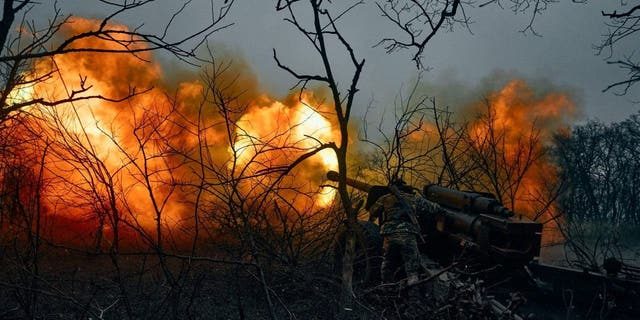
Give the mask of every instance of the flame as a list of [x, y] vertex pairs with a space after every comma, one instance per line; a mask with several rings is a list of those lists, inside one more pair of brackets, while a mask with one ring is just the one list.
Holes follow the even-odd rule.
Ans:
[[[286, 167], [305, 153], [313, 150], [324, 143], [337, 140], [339, 133], [335, 131], [330, 121], [322, 115], [320, 110], [324, 110], [327, 106], [317, 105], [311, 107], [310, 101], [314, 99], [310, 94], [306, 94], [304, 98], [290, 106], [278, 101], [272, 101], [268, 98], [263, 96], [260, 102], [252, 106], [249, 111], [242, 116], [238, 122], [239, 126], [236, 131], [237, 138], [233, 146], [238, 154], [238, 164], [249, 166], [251, 172], [258, 173], [262, 170]], [[337, 170], [337, 160], [333, 151], [325, 148], [302, 164], [303, 169], [298, 171], [297, 178], [304, 181], [315, 180], [328, 170]], [[331, 203], [335, 194], [334, 189], [329, 191], [319, 192], [315, 195], [313, 203], [300, 203], [296, 206], [307, 207], [313, 204], [325, 207]], [[306, 192], [312, 192], [313, 185], [305, 186]], [[314, 170], [314, 166], [322, 169]]]
[[[490, 110], [492, 123], [497, 129], [506, 134], [505, 141], [512, 147], [516, 145], [519, 138], [529, 136], [534, 128], [540, 128], [543, 139], [547, 137], [576, 115], [576, 108], [566, 95], [558, 93], [550, 93], [542, 97], [536, 97], [531, 88], [523, 80], [513, 80], [498, 92], [492, 93], [489, 97]], [[471, 127], [478, 141], [486, 139], [488, 133], [486, 126], [476, 123]], [[505, 148], [512, 151], [514, 148]], [[476, 105], [475, 108], [483, 108]]]
[[[29, 125], [38, 129], [25, 130], [25, 135], [40, 132], [39, 148], [42, 153], [48, 143], [52, 145], [45, 157], [45, 177], [50, 183], [41, 195], [61, 220], [78, 222], [96, 218], [97, 204], [89, 199], [110, 197], [106, 184], [95, 183], [108, 176], [117, 195], [113, 201], [125, 220], [152, 231], [159, 218], [164, 227], [172, 228], [183, 222], [194, 209], [188, 203], [193, 197], [190, 192], [180, 190], [175, 184], [197, 180], [194, 165], [185, 165], [185, 156], [198, 157], [194, 152], [203, 141], [212, 148], [211, 153], [217, 162], [233, 157], [233, 151], [237, 152], [236, 163], [255, 173], [265, 169], [288, 165], [294, 159], [326, 142], [334, 141], [338, 134], [323, 113], [329, 106], [319, 104], [311, 93], [302, 100], [287, 98], [285, 103], [264, 95], [254, 94], [255, 80], [248, 78], [242, 89], [248, 93], [249, 107], [237, 120], [235, 141], [230, 146], [224, 130], [219, 129], [220, 117], [205, 101], [206, 86], [197, 74], [182, 75], [183, 81], [174, 81], [170, 84], [163, 78], [165, 72], [148, 52], [135, 55], [92, 53], [65, 54], [37, 61], [32, 71], [33, 78], [55, 71], [49, 77], [30, 86], [13, 90], [8, 101], [15, 103], [41, 98], [50, 101], [65, 99], [74, 94], [78, 96], [99, 96], [117, 99], [128, 96], [134, 88], [138, 94], [123, 102], [117, 103], [98, 99], [82, 100], [47, 109], [35, 104], [26, 110], [37, 115]], [[324, 150], [304, 162], [294, 173], [296, 177], [283, 180], [290, 188], [314, 195], [311, 199], [292, 196], [289, 201], [300, 210], [329, 204], [334, 196], [334, 192], [319, 192], [321, 172], [338, 167], [332, 150]], [[100, 21], [75, 18], [62, 30], [70, 35], [97, 28]], [[84, 39], [76, 45], [108, 49], [115, 44], [98, 39]], [[247, 189], [265, 183], [257, 178], [248, 184]], [[204, 102], [206, 109], [199, 118], [198, 109]], [[227, 150], [228, 157], [221, 157], [216, 151]], [[210, 129], [198, 133], [200, 126]], [[125, 30], [125, 26], [110, 26]]]
[[[94, 99], [59, 105], [52, 109], [31, 106], [27, 111], [38, 114], [41, 128], [37, 133], [47, 138], [40, 140], [42, 151], [50, 141], [73, 147], [46, 154], [46, 178], [52, 182], [43, 192], [54, 213], [72, 221], [85, 220], [93, 215], [92, 209], [78, 204], [92, 204], [80, 193], [98, 173], [110, 176], [118, 194], [116, 207], [124, 212], [122, 217], [151, 231], [159, 218], [164, 226], [174, 227], [185, 220], [191, 208], [188, 203], [194, 196], [174, 186], [180, 182], [191, 182], [200, 177], [195, 166], [183, 163], [185, 157], [197, 158], [198, 144], [205, 140], [213, 159], [234, 173], [234, 178], [249, 177], [241, 187], [247, 193], [264, 191], [298, 158], [327, 143], [339, 140], [340, 134], [328, 116], [332, 106], [322, 103], [321, 93], [286, 98], [281, 101], [257, 92], [255, 80], [247, 79], [248, 107], [237, 118], [231, 139], [219, 128], [220, 116], [214, 111], [203, 112], [203, 119], [198, 118], [198, 109], [204, 103], [206, 108], [215, 109], [204, 102], [206, 84], [193, 75], [182, 75], [183, 81], [172, 81], [171, 85], [164, 78], [166, 72], [150, 53], [141, 52], [138, 56], [92, 53], [65, 54], [35, 62], [33, 78], [55, 71], [50, 78], [28, 87], [16, 88], [9, 97], [9, 102], [18, 103], [34, 98], [43, 98], [50, 101], [65, 99], [75, 91], [87, 96], [95, 95], [114, 98], [127, 97], [135, 87], [138, 92], [153, 88], [122, 103]], [[472, 121], [468, 128], [470, 135], [478, 146], [489, 137], [488, 124], [500, 132], [504, 138], [505, 157], [508, 164], [516, 164], [523, 152], [543, 153], [545, 145], [553, 132], [564, 125], [575, 113], [575, 107], [565, 94], [555, 93], [538, 96], [524, 81], [515, 80], [490, 96], [491, 113], [490, 122]], [[301, 212], [331, 204], [336, 191], [318, 188], [326, 170], [337, 170], [337, 160], [332, 149], [325, 149], [307, 159], [281, 181], [286, 186], [279, 195]], [[541, 157], [522, 179], [522, 185], [513, 196], [514, 210], [534, 214], [532, 203], [556, 170], [548, 159]], [[63, 31], [72, 34], [97, 28], [99, 21], [75, 18]], [[114, 44], [98, 39], [85, 39], [77, 45], [108, 48]], [[74, 148], [84, 148], [84, 152], [93, 154], [84, 162], [67, 160], [76, 156]], [[105, 166], [90, 174], [81, 170], [89, 162], [98, 160]], [[523, 143], [523, 138], [539, 134], [540, 144], [529, 146]], [[105, 185], [94, 190], [94, 197], [108, 197]], [[432, 124], [425, 124], [426, 135], [433, 135], [437, 130]], [[417, 133], [408, 137], [419, 144], [424, 137]], [[486, 105], [476, 104], [473, 108], [481, 111]], [[150, 179], [145, 182], [145, 171]], [[200, 132], [201, 127], [211, 129]]]
[[[558, 185], [558, 171], [546, 151], [554, 134], [564, 129], [577, 113], [576, 107], [565, 94], [553, 92], [542, 95], [536, 95], [531, 87], [523, 80], [515, 80], [510, 82], [500, 90], [489, 95], [487, 103], [472, 106], [484, 115], [470, 124], [468, 128], [472, 142], [477, 148], [487, 147], [487, 141], [497, 142], [498, 153], [503, 153], [502, 163], [498, 165], [509, 169], [498, 169], [498, 174], [509, 190], [504, 196], [503, 200], [516, 211], [541, 221], [547, 221], [557, 213], [557, 207], [548, 204], [553, 198], [554, 190]], [[544, 242], [554, 241], [560, 238], [558, 230], [546, 230], [544, 234]], [[521, 182], [517, 181], [522, 172]], [[540, 216], [544, 209], [544, 214]]]

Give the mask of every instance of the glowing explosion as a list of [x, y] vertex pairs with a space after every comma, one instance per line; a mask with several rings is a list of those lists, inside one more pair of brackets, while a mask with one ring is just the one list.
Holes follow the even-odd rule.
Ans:
[[[559, 183], [557, 169], [549, 157], [547, 149], [550, 145], [553, 134], [564, 128], [576, 115], [576, 108], [566, 95], [558, 93], [549, 93], [537, 96], [523, 81], [516, 80], [509, 83], [499, 91], [491, 94], [486, 103], [472, 106], [484, 116], [472, 122], [468, 129], [472, 143], [485, 160], [485, 165], [489, 166], [494, 173], [493, 177], [486, 177], [482, 183], [500, 188], [506, 205], [523, 214], [542, 222], [552, 219], [557, 213], [557, 209], [553, 203]], [[561, 236], [551, 223], [545, 227], [543, 242], [555, 241]], [[489, 190], [495, 193], [495, 188]]]
[[[330, 114], [332, 106], [321, 104], [320, 94], [288, 97], [285, 103], [257, 93], [255, 80], [249, 79], [236, 84], [245, 95], [243, 107], [220, 106], [212, 97], [211, 88], [201, 80], [188, 79], [169, 86], [164, 79], [164, 72], [149, 54], [132, 55], [86, 54], [65, 54], [35, 63], [35, 77], [55, 70], [51, 77], [30, 87], [16, 89], [10, 98], [14, 102], [40, 97], [53, 101], [67, 98], [82, 87], [82, 96], [100, 96], [116, 99], [134, 95], [122, 103], [93, 99], [62, 104], [54, 108], [31, 108], [24, 110], [35, 115], [15, 137], [35, 142], [20, 152], [33, 153], [33, 173], [42, 164], [45, 186], [41, 187], [45, 206], [59, 217], [73, 221], [117, 218], [150, 230], [158, 221], [166, 227], [188, 224], [197, 197], [186, 186], [222, 186], [230, 177], [242, 182], [236, 187], [250, 198], [257, 198], [276, 183], [283, 185], [270, 202], [282, 201], [302, 212], [331, 204], [335, 193], [319, 189], [322, 174], [338, 166], [333, 152], [327, 149], [306, 160], [289, 175], [288, 166], [303, 154], [325, 143], [339, 140], [339, 132], [323, 114]], [[514, 81], [490, 96], [489, 117], [469, 124], [469, 135], [478, 149], [484, 148], [493, 135], [489, 127], [500, 133], [504, 162], [517, 168], [522, 162], [522, 157], [541, 154], [549, 137], [576, 111], [565, 95], [550, 94], [538, 98], [522, 81]], [[515, 210], [534, 215], [539, 194], [548, 182], [544, 177], [555, 176], [555, 168], [541, 156], [522, 179], [522, 184], [508, 195]], [[70, 34], [94, 28], [97, 21], [76, 19], [64, 30]], [[76, 44], [107, 48], [113, 44], [94, 39]], [[527, 145], [526, 137], [534, 137], [543, 143]], [[471, 106], [477, 111], [486, 112], [486, 104]], [[512, 172], [499, 172], [508, 183]], [[209, 201], [216, 201], [218, 191], [211, 191]]]
[[[297, 157], [323, 143], [336, 141], [339, 133], [334, 130], [330, 121], [316, 111], [328, 108], [317, 103], [311, 93], [305, 97], [313, 107], [301, 102], [283, 103], [262, 95], [252, 94], [254, 83], [239, 83], [247, 93], [248, 106], [226, 125], [232, 132], [226, 129], [219, 109], [207, 97], [209, 88], [200, 80], [189, 79], [171, 86], [163, 80], [163, 69], [146, 53], [136, 55], [83, 53], [62, 55], [35, 63], [35, 77], [55, 70], [51, 77], [30, 87], [17, 88], [10, 97], [14, 101], [42, 98], [51, 101], [65, 99], [74, 94], [78, 96], [99, 96], [118, 99], [134, 94], [132, 98], [121, 102], [92, 99], [60, 104], [54, 108], [31, 107], [24, 110], [34, 115], [25, 125], [18, 138], [35, 141], [28, 152], [40, 155], [45, 161], [43, 173], [48, 184], [42, 191], [43, 203], [60, 218], [82, 221], [117, 217], [150, 230], [159, 219], [166, 228], [184, 224], [193, 212], [193, 192], [186, 191], [184, 186], [196, 185], [201, 181], [206, 184], [221, 184], [223, 179], [213, 174], [227, 171], [230, 177], [243, 179], [238, 187], [249, 194], [256, 190], [267, 190], [270, 183], [276, 181], [277, 174], [260, 174], [263, 170], [287, 166]], [[331, 150], [325, 150], [307, 160], [282, 182], [298, 193], [315, 194], [311, 197], [297, 197], [291, 192], [292, 198], [286, 200], [302, 212], [329, 204], [333, 198], [333, 192], [318, 193], [322, 172], [337, 167], [335, 158]], [[68, 35], [97, 27], [97, 21], [74, 18], [74, 22], [66, 25]], [[76, 45], [106, 48], [114, 44], [91, 38]]]

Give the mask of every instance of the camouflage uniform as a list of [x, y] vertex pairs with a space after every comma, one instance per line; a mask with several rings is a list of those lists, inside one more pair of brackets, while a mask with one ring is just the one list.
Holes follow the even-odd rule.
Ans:
[[[386, 194], [375, 201], [375, 203], [368, 209], [373, 218], [378, 218], [381, 225], [381, 234], [383, 238], [382, 282], [393, 282], [394, 275], [403, 261], [408, 284], [414, 283], [418, 281], [418, 275], [422, 267], [416, 237], [419, 232], [418, 226], [414, 225], [409, 214], [401, 203], [396, 198], [393, 194]], [[439, 210], [439, 206], [436, 204], [416, 195], [402, 192], [401, 194], [406, 203], [411, 209], [418, 219], [420, 215], [433, 213]]]

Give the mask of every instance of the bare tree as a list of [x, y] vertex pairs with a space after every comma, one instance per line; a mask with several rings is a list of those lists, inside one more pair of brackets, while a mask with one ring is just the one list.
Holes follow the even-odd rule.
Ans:
[[[184, 194], [192, 195], [182, 199], [188, 203], [192, 212], [187, 224], [192, 232], [192, 255], [210, 250], [222, 250], [229, 259], [244, 261], [248, 265], [238, 265], [235, 275], [250, 274], [250, 281], [256, 281], [260, 286], [266, 312], [272, 320], [278, 317], [278, 310], [288, 310], [279, 291], [274, 290], [272, 286], [295, 286], [290, 283], [291, 276], [306, 282], [313, 278], [312, 274], [303, 272], [313, 264], [318, 272], [318, 263], [326, 264], [325, 260], [337, 223], [329, 214], [329, 210], [312, 205], [317, 190], [309, 189], [308, 177], [299, 178], [304, 173], [305, 159], [317, 153], [319, 142], [315, 136], [302, 137], [294, 133], [310, 119], [304, 118], [293, 124], [287, 110], [282, 110], [282, 119], [274, 119], [279, 127], [262, 135], [251, 130], [256, 126], [248, 116], [254, 111], [249, 103], [251, 97], [238, 79], [243, 76], [231, 62], [222, 62], [212, 59], [213, 63], [202, 72], [201, 95], [196, 113], [191, 107], [177, 108], [173, 116], [166, 121], [179, 128], [183, 135], [181, 139], [166, 138], [164, 143], [171, 152], [183, 159], [181, 179], [175, 181]], [[191, 144], [183, 144], [185, 140], [195, 142]], [[178, 98], [174, 104], [182, 105]]]
[[[41, 193], [47, 183], [44, 172], [44, 158], [48, 154], [48, 143], [44, 148], [31, 155], [25, 155], [12, 158], [5, 158], [2, 167], [2, 175], [3, 189], [0, 197], [1, 209], [0, 227], [4, 232], [12, 231], [0, 239], [0, 248], [7, 253], [0, 254], [2, 260], [13, 261], [18, 267], [12, 268], [9, 272], [15, 276], [10, 282], [16, 286], [12, 291], [19, 306], [25, 314], [34, 317], [40, 312], [38, 306], [44, 298], [40, 292], [42, 285], [39, 278], [43, 275], [42, 248], [43, 243], [42, 238], [47, 231], [46, 207]], [[24, 145], [16, 145], [24, 150], [35, 151]]]
[[[498, 115], [490, 100], [485, 101], [486, 108], [478, 112], [475, 117], [466, 119], [436, 105], [435, 99], [416, 96], [414, 86], [405, 99], [400, 95], [396, 100], [395, 127], [386, 128], [382, 125], [383, 119], [377, 126], [377, 138], [365, 133], [364, 140], [375, 149], [367, 155], [368, 169], [383, 180], [388, 180], [401, 175], [415, 185], [434, 183], [458, 189], [475, 190], [493, 193], [508, 206], [519, 209], [537, 219], [550, 213], [561, 189], [558, 179], [536, 176], [539, 171], [549, 172], [555, 168], [550, 165], [541, 125], [534, 121], [529, 128], [511, 127], [504, 124], [504, 115]], [[458, 124], [453, 118], [460, 119]]]
[[[354, 1], [345, 5], [334, 14], [331, 10], [331, 3], [318, 0], [301, 1], [281, 0], [276, 5], [276, 10], [284, 12], [289, 16], [285, 20], [293, 25], [311, 45], [321, 64], [321, 72], [317, 73], [298, 72], [281, 62], [274, 49], [274, 58], [278, 66], [290, 74], [298, 81], [301, 91], [305, 90], [310, 82], [316, 82], [328, 86], [331, 94], [331, 102], [335, 111], [334, 115], [339, 127], [341, 136], [338, 143], [333, 142], [325, 143], [316, 150], [323, 148], [332, 148], [337, 156], [339, 176], [338, 191], [345, 214], [348, 228], [347, 243], [345, 250], [342, 277], [342, 299], [345, 310], [351, 310], [354, 298], [353, 287], [353, 265], [355, 242], [354, 228], [357, 223], [357, 213], [353, 210], [346, 183], [347, 171], [347, 154], [349, 147], [348, 125], [354, 104], [361, 72], [365, 61], [358, 59], [352, 47], [340, 31], [336, 22], [343, 17], [352, 9], [363, 3], [362, 1]], [[329, 45], [336, 44], [345, 51], [349, 65], [353, 68], [347, 79], [348, 87], [344, 88], [340, 87], [335, 59], [330, 53]], [[300, 7], [304, 8], [312, 18], [307, 25], [306, 20], [301, 18]]]
[[[433, 182], [442, 183], [443, 174], [455, 171], [451, 168], [446, 169], [441, 160], [450, 162], [452, 156], [448, 148], [452, 142], [446, 135], [451, 134], [452, 125], [447, 118], [446, 112], [437, 108], [435, 98], [419, 95], [420, 81], [416, 81], [405, 96], [401, 91], [396, 97], [392, 120], [388, 120], [384, 115], [378, 119], [375, 133], [368, 132], [368, 123], [364, 123], [362, 140], [372, 146], [374, 150], [368, 153], [367, 164], [368, 168], [374, 175], [384, 177], [385, 183], [401, 177], [413, 185], [426, 184]], [[387, 133], [385, 123], [391, 121], [395, 124], [391, 129], [391, 134]]]
[[515, 138], [512, 131], [520, 128], [511, 128], [501, 123], [491, 101], [486, 100], [486, 112], [480, 113], [475, 121], [475, 127], [470, 128], [468, 135], [468, 143], [472, 148], [471, 156], [477, 164], [480, 172], [480, 177], [487, 185], [488, 190], [496, 195], [499, 200], [515, 210], [516, 203], [524, 180], [530, 169], [544, 154], [544, 150], [541, 145], [540, 130], [534, 122], [529, 129], [525, 129], [525, 135], [516, 134]]
[[569, 262], [587, 268], [598, 269], [603, 260], [608, 257], [615, 257], [624, 260], [621, 250], [626, 246], [624, 242], [638, 225], [639, 189], [638, 171], [640, 167], [637, 157], [640, 122], [637, 113], [624, 121], [607, 125], [593, 121], [586, 124], [574, 127], [571, 133], [560, 134], [555, 137], [554, 153], [561, 169], [560, 175], [565, 184], [565, 189], [559, 199], [559, 205], [564, 214], [561, 225], [561, 231], [565, 234], [569, 250], [574, 256], [569, 258]]

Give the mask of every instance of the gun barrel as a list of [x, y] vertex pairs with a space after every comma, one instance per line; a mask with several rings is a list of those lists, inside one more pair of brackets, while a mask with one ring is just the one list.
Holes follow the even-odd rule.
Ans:
[[[365, 182], [354, 179], [348, 178], [346, 180], [347, 185], [368, 193], [369, 193], [372, 187], [373, 186]], [[328, 171], [327, 174], [327, 178], [332, 181], [338, 182], [339, 180], [339, 175], [337, 172], [333, 171]]]
[[436, 185], [429, 185], [424, 187], [424, 194], [426, 198], [430, 200], [452, 209], [477, 213], [482, 214], [492, 214], [505, 217], [510, 217], [514, 215], [512, 211], [505, 207], [497, 200], [491, 197], [486, 194], [474, 192], [467, 192], [450, 189]]

